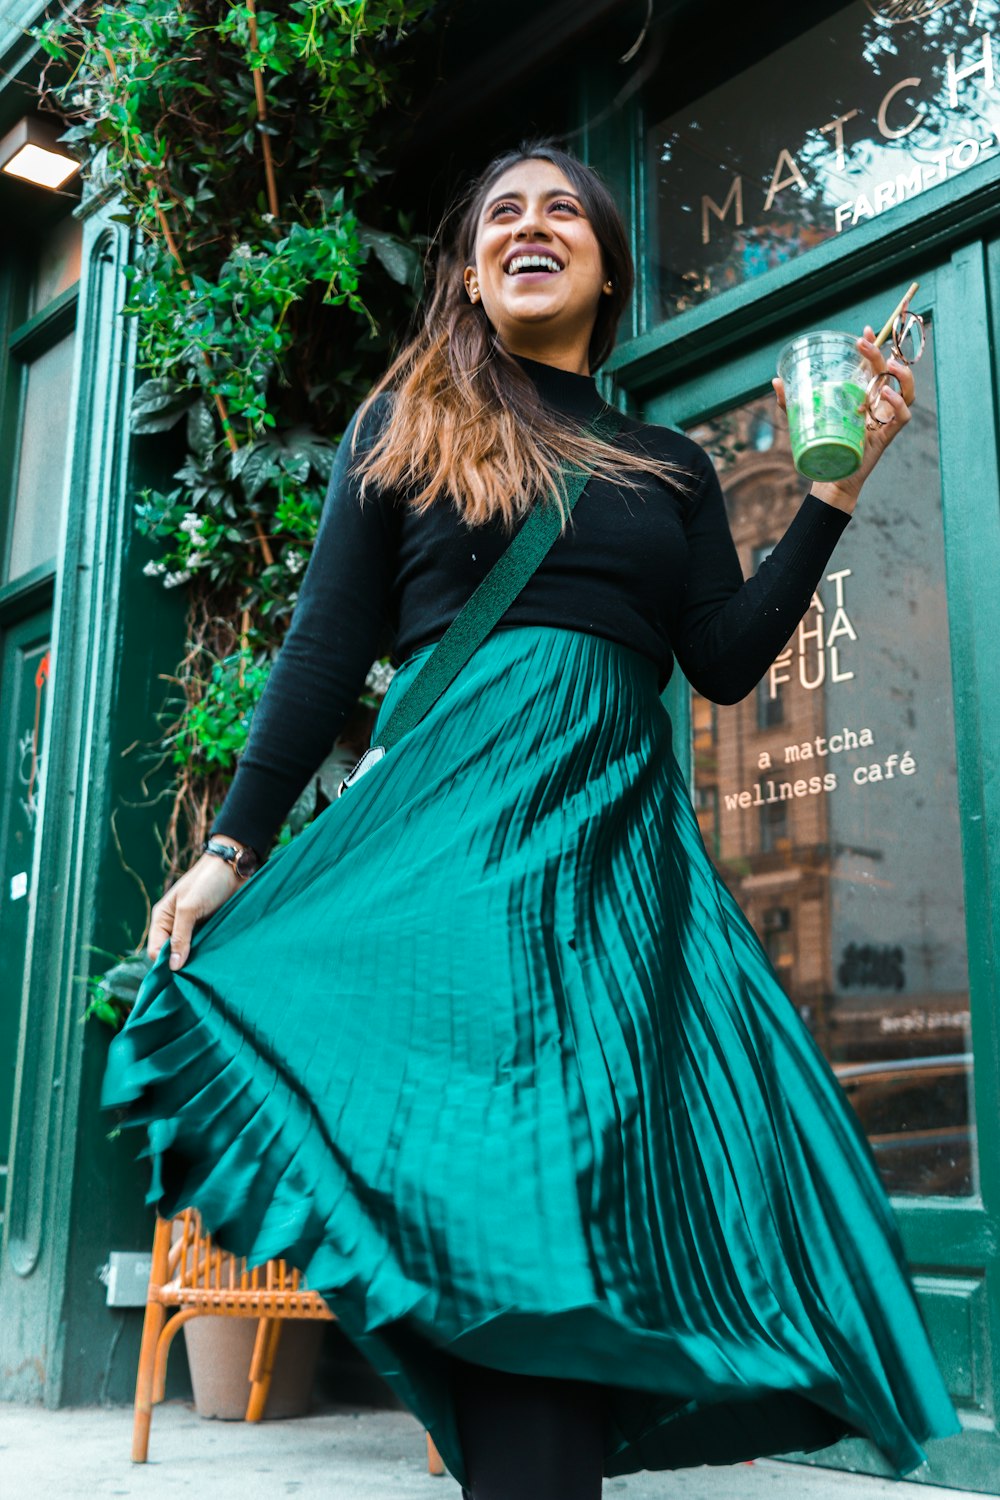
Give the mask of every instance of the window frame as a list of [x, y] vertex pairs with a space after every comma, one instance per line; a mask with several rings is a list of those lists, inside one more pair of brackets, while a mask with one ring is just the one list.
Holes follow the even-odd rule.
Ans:
[[6, 399], [12, 414], [10, 443], [4, 443], [0, 475], [0, 608], [6, 588], [17, 588], [26, 577], [55, 576], [57, 557], [55, 553], [15, 579], [8, 579], [7, 574], [13, 534], [30, 367], [32, 363], [76, 330], [79, 295], [79, 281], [60, 293], [36, 314], [12, 329], [7, 338], [3, 372]]

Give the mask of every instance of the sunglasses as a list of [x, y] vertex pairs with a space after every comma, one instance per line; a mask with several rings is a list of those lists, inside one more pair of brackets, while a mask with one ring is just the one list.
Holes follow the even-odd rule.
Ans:
[[[919, 315], [908, 311], [896, 315], [892, 322], [890, 335], [892, 355], [896, 361], [909, 366], [915, 365], [923, 355], [925, 344], [925, 332], [923, 318]], [[885, 425], [892, 420], [894, 413], [890, 410], [889, 417], [879, 417], [877, 410], [886, 387], [891, 381], [901, 394], [901, 386], [897, 376], [886, 370], [873, 375], [866, 388], [865, 396], [866, 414], [866, 424], [870, 429]]]

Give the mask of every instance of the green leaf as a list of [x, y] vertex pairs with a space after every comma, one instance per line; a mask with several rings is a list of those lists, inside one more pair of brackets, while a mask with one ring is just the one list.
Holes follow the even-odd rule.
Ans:
[[266, 444], [260, 444], [246, 450], [247, 456], [241, 465], [239, 477], [244, 494], [249, 501], [254, 500], [266, 484], [278, 476], [278, 469]]
[[139, 435], [164, 431], [174, 426], [191, 403], [191, 391], [181, 387], [169, 377], [155, 377], [144, 382], [134, 390], [130, 408], [129, 421], [131, 433]]
[[207, 459], [214, 445], [216, 437], [215, 419], [212, 411], [205, 401], [197, 401], [188, 409], [186, 430], [188, 445], [197, 457], [203, 460]]

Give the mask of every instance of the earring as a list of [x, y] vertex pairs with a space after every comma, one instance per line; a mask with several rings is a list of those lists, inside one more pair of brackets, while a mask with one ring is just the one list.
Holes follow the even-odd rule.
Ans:
[[472, 302], [474, 303], [478, 301], [478, 290], [467, 286], [467, 292]]
[[608, 280], [604, 285], [604, 290], [609, 293], [613, 290], [613, 284], [611, 280]]

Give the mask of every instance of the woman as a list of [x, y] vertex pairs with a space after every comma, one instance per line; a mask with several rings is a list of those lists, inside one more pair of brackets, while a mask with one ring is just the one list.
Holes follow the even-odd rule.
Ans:
[[[722, 704], [751, 692], [801, 620], [871, 469], [908, 421], [914, 377], [900, 365], [858, 473], [838, 485], [815, 486], [759, 573], [744, 582], [712, 463], [688, 437], [630, 420], [610, 446], [583, 429], [604, 408], [591, 373], [609, 353], [634, 278], [624, 230], [610, 195], [593, 171], [543, 142], [494, 160], [467, 194], [420, 332], [354, 418], [339, 450], [315, 549], [236, 777], [211, 830], [217, 841], [155, 906], [148, 944], [153, 967], [111, 1056], [104, 1098], [149, 1127], [154, 1199], [167, 1214], [191, 1202], [229, 1249], [259, 1259], [284, 1254], [328, 1300], [345, 1331], [429, 1429], [453, 1474], [477, 1500], [592, 1500], [608, 1475], [823, 1448], [849, 1432], [870, 1435], [901, 1476], [926, 1461], [921, 1442], [960, 1430], [912, 1291], [900, 1238], [866, 1139], [839, 1085], [704, 851], [660, 696], [675, 656], [695, 688]], [[397, 666], [374, 737], [442, 633], [568, 460], [590, 468], [590, 483], [538, 571], [431, 711], [381, 760], [247, 880], [229, 865], [235, 850], [250, 869], [329, 750], [390, 628]], [[869, 326], [857, 346], [875, 371], [887, 368]]]

